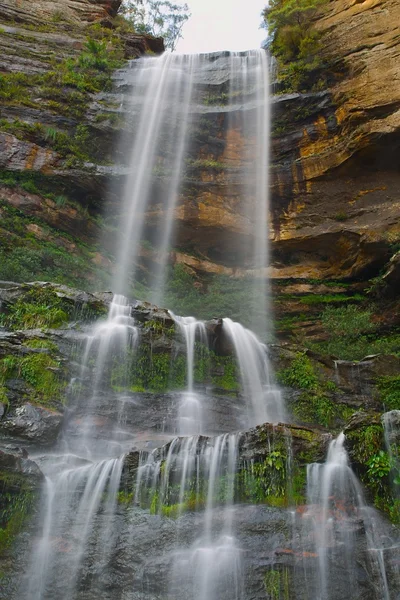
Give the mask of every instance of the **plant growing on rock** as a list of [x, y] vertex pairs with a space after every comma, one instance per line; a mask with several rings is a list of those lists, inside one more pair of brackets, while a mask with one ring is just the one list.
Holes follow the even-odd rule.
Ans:
[[312, 86], [322, 87], [318, 78], [315, 82], [315, 72], [320, 71], [324, 64], [321, 54], [321, 37], [313, 24], [319, 8], [328, 0], [271, 0], [269, 4], [263, 11], [264, 25], [268, 30], [271, 40], [271, 52], [277, 57], [280, 68], [279, 76], [285, 90], [307, 91]]

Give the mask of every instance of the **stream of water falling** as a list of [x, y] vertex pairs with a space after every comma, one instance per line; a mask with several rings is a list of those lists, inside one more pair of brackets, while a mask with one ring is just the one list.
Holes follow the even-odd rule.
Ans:
[[[117, 270], [113, 286], [115, 291], [129, 295], [145, 261], [145, 281], [150, 291], [149, 300], [158, 305], [164, 305], [165, 280], [172, 254], [171, 250], [179, 247], [181, 233], [182, 211], [190, 210], [183, 202], [193, 186], [202, 186], [201, 162], [217, 169], [224, 165], [224, 185], [231, 199], [232, 207], [224, 207], [228, 221], [235, 214], [242, 224], [243, 234], [234, 228], [227, 239], [222, 232], [217, 253], [236, 257], [236, 263], [244, 268], [249, 276], [245, 289], [257, 309], [249, 318], [260, 337], [265, 338], [269, 314], [267, 309], [269, 137], [269, 58], [264, 50], [239, 53], [220, 53], [188, 56], [166, 54], [161, 57], [135, 61], [126, 75], [125, 84], [131, 86], [133, 92], [125, 98], [123, 106], [136, 132], [128, 166], [129, 173], [124, 190], [117, 247]], [[197, 137], [213, 125], [208, 117], [219, 120], [227, 132], [224, 143], [216, 131], [211, 139], [215, 156], [204, 156], [203, 144]]]
[[[206, 324], [191, 317], [174, 317], [186, 350], [186, 390], [180, 391], [176, 419], [164, 433], [169, 442], [153, 451], [141, 450], [129, 515], [118, 515], [120, 487], [126, 453], [137, 444], [142, 448], [150, 442], [145, 431], [142, 437], [125, 425], [126, 406], [137, 401], [133, 393], [125, 397], [111, 392], [111, 365], [119, 364], [122, 370], [137, 346], [139, 335], [127, 297], [137, 274], [149, 223], [154, 217], [157, 224], [151, 238], [153, 256], [148, 275], [153, 302], [163, 303], [166, 269], [178, 227], [180, 195], [190, 164], [191, 132], [202, 114], [215, 113], [225, 114], [230, 128], [253, 142], [244, 147], [240, 173], [233, 169], [226, 185], [239, 187], [242, 201], [241, 213], [252, 241], [249, 247], [239, 244], [227, 250], [240, 257], [253, 279], [248, 289], [262, 309], [250, 316], [255, 330], [263, 340], [267, 321], [269, 96], [268, 56], [263, 51], [193, 56], [166, 55], [135, 62], [127, 75], [133, 89], [126, 107], [137, 127], [130, 158], [130, 173], [123, 193], [117, 268], [113, 288], [116, 292], [107, 317], [87, 333], [77, 391], [72, 396], [59, 444], [52, 451], [35, 457], [46, 477], [41, 500], [41, 528], [17, 600], [159, 600], [238, 600], [265, 595], [263, 590], [244, 592], [244, 563], [255, 562], [256, 556], [245, 557], [237, 525], [243, 507], [235, 508], [235, 476], [238, 471], [238, 450], [242, 435], [237, 431], [267, 422], [278, 423], [286, 418], [280, 391], [275, 385], [266, 348], [252, 331], [229, 319], [223, 319], [222, 330], [237, 360], [243, 404], [233, 398], [227, 410], [236, 415], [221, 434], [207, 437], [206, 424], [212, 421], [206, 391], [199, 393], [194, 383], [196, 342], [207, 346]], [[360, 518], [369, 536], [370, 550], [381, 583], [378, 598], [391, 600], [387, 583], [387, 550], [376, 533], [375, 518], [366, 507], [357, 479], [349, 468], [342, 435], [331, 444], [326, 464], [308, 466], [308, 508], [302, 519], [302, 551], [309, 546], [317, 558], [316, 581], [306, 600], [330, 600], [332, 558], [351, 563]], [[129, 564], [122, 560], [118, 543], [126, 537], [133, 548], [136, 538], [146, 537], [140, 551], [157, 553], [157, 546], [165, 543], [167, 528], [171, 535], [167, 552], [169, 572], [156, 592], [151, 585], [158, 575], [157, 564], [147, 577], [140, 571], [133, 585], [118, 584], [127, 570], [134, 570], [141, 557], [133, 555]], [[225, 106], [204, 103], [204, 91], [214, 87], [220, 94]], [[188, 535], [185, 511], [196, 511], [195, 516]], [[257, 567], [264, 572], [272, 557], [263, 554]], [[159, 537], [151, 547], [151, 527], [159, 526]], [[250, 535], [264, 525], [254, 519], [249, 527]], [[354, 568], [348, 568], [348, 586], [354, 585]], [[162, 522], [161, 517], [178, 517], [172, 526]], [[111, 420], [107, 404], [116, 402]], [[305, 598], [294, 589], [292, 598]], [[165, 422], [165, 414], [159, 414], [159, 422]]]
[[[361, 593], [360, 584], [359, 569], [368, 567], [360, 565], [356, 559], [360, 536], [366, 535], [371, 570], [375, 572], [377, 593], [382, 600], [392, 600], [388, 583], [388, 571], [394, 569], [398, 578], [398, 566], [393, 561], [393, 557], [400, 552], [400, 548], [390, 537], [390, 529], [385, 526], [377, 511], [367, 505], [360, 483], [351, 468], [345, 446], [345, 436], [343, 432], [329, 444], [327, 459], [324, 464], [314, 463], [307, 466], [307, 509], [301, 520], [302, 532], [301, 555], [307, 557], [302, 563], [309, 561], [309, 555], [314, 556], [317, 564], [310, 582], [309, 597], [319, 600], [329, 600], [337, 596], [337, 568], [342, 572], [340, 588], [352, 590], [356, 598]], [[304, 551], [309, 548], [309, 553]]]

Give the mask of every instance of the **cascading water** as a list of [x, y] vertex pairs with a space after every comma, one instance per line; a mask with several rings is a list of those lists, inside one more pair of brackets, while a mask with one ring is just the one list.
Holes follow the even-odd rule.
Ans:
[[204, 322], [196, 320], [194, 317], [175, 317], [175, 320], [185, 341], [186, 351], [187, 375], [187, 387], [186, 391], [182, 393], [179, 410], [177, 427], [179, 435], [191, 435], [203, 432], [203, 421], [202, 417], [203, 409], [200, 396], [194, 390], [194, 366], [195, 344], [197, 339], [207, 347], [207, 336]]
[[[36, 457], [45, 475], [41, 507], [41, 531], [17, 600], [98, 600], [236, 600], [267, 597], [274, 600], [332, 600], [331, 589], [337, 585], [332, 567], [335, 560], [344, 573], [341, 589], [356, 587], [354, 555], [361, 529], [367, 532], [371, 570], [377, 574], [379, 590], [367, 599], [397, 600], [390, 594], [388, 581], [397, 567], [391, 556], [396, 549], [389, 536], [382, 542], [375, 513], [366, 507], [358, 480], [350, 469], [342, 435], [330, 445], [326, 463], [308, 465], [308, 505], [299, 523], [301, 545], [296, 554], [316, 562], [311, 575], [304, 561], [299, 561], [305, 588], [291, 590], [267, 578], [277, 543], [287, 537], [285, 527], [279, 520], [268, 551], [260, 550], [260, 559], [255, 560], [253, 536], [273, 517], [273, 510], [237, 504], [245, 497], [263, 503], [266, 491], [282, 512], [293, 494], [292, 485], [281, 478], [293, 474], [291, 436], [271, 441], [261, 427], [256, 429], [269, 453], [263, 464], [238, 456], [245, 435], [236, 431], [263, 424], [285, 422], [286, 416], [280, 392], [275, 384], [266, 347], [253, 332], [228, 318], [219, 323], [228, 353], [235, 355], [241, 386], [222, 406], [230, 415], [223, 428], [212, 423], [214, 415], [207, 389], [199, 391], [195, 385], [196, 343], [209, 351], [207, 326], [193, 317], [170, 317], [185, 343], [186, 367], [186, 390], [178, 390], [177, 412], [153, 410], [152, 417], [162, 431], [164, 447], [148, 452], [156, 438], [125, 425], [128, 406], [154, 402], [154, 396], [137, 398], [127, 384], [127, 369], [138, 343], [140, 329], [132, 317], [132, 307], [122, 293], [131, 294], [142, 270], [153, 302], [164, 302], [167, 266], [179, 241], [183, 194], [196, 158], [191, 152], [191, 135], [202, 115], [222, 114], [231, 136], [245, 139], [238, 159], [227, 141], [223, 157], [226, 163], [226, 185], [231, 191], [233, 211], [241, 219], [246, 235], [241, 239], [235, 234], [220, 243], [219, 252], [231, 253], [243, 267], [243, 287], [255, 301], [248, 319], [263, 341], [268, 331], [268, 229], [269, 77], [268, 56], [262, 51], [191, 56], [166, 55], [134, 62], [126, 77], [134, 90], [122, 104], [136, 128], [123, 197], [117, 253], [117, 267], [113, 287], [116, 292], [107, 317], [86, 334], [81, 371], [76, 381], [58, 446], [50, 453]], [[253, 589], [245, 571], [252, 565], [262, 588]], [[130, 453], [135, 483], [133, 492], [129, 486], [127, 460]], [[249, 534], [240, 529], [242, 512], [250, 521]], [[103, 406], [112, 402], [112, 419]], [[140, 562], [142, 552], [150, 560], [145, 564]], [[121, 518], [120, 504], [129, 505]], [[274, 435], [282, 426], [272, 427]], [[213, 102], [216, 93], [221, 104]]]
[[[56, 590], [58, 597], [67, 600], [75, 598], [80, 584], [80, 574], [88, 545], [94, 547], [105, 568], [113, 542], [113, 522], [124, 458], [123, 451], [131, 446], [132, 435], [127, 439], [120, 435], [117, 421], [115, 429], [108, 431], [105, 439], [98, 439], [96, 410], [99, 396], [105, 377], [109, 371], [110, 358], [114, 356], [123, 362], [130, 348], [134, 348], [137, 341], [137, 330], [130, 315], [131, 308], [125, 297], [116, 295], [111, 302], [107, 319], [99, 322], [86, 338], [80, 381], [83, 389], [71, 401], [71, 411], [80, 407], [82, 416], [76, 429], [71, 429], [67, 420], [60, 440], [58, 453], [35, 457], [46, 477], [42, 493], [42, 535], [21, 588], [21, 595], [30, 600], [43, 600], [53, 597]], [[91, 361], [95, 364], [89, 381], [90, 391], [88, 395], [84, 384]], [[62, 587], [58, 586], [62, 572]]]
[[[154, 511], [160, 513], [173, 511], [179, 517], [185, 510], [204, 509], [203, 531], [191, 547], [178, 549], [172, 557], [172, 574], [169, 582], [171, 597], [175, 596], [180, 588], [189, 589], [189, 597], [197, 600], [240, 599], [241, 583], [240, 550], [237, 546], [234, 537], [232, 511], [237, 460], [237, 451], [240, 434], [225, 434], [214, 438], [207, 439], [200, 436], [173, 439], [164, 455], [158, 450], [144, 457], [138, 471], [135, 500], [152, 505]], [[214, 509], [217, 504], [224, 506], [223, 519], [216, 521], [214, 517]], [[179, 540], [179, 525], [177, 535]]]
[[252, 426], [266, 422], [284, 422], [286, 417], [281, 393], [273, 380], [272, 371], [268, 359], [265, 345], [260, 342], [255, 334], [238, 323], [226, 318], [223, 322], [223, 328], [233, 345], [237, 360], [242, 384], [243, 394], [248, 401], [248, 425]]
[[[377, 512], [366, 504], [361, 486], [350, 466], [345, 446], [345, 436], [342, 432], [338, 437], [330, 443], [327, 458], [324, 464], [313, 463], [307, 466], [307, 510], [302, 514], [301, 523], [302, 532], [299, 553], [303, 558], [302, 568], [306, 570], [311, 557], [317, 564], [310, 574], [307, 593], [317, 600], [329, 600], [352, 589], [355, 598], [361, 593], [359, 572], [360, 568], [357, 559], [357, 547], [360, 537], [366, 535], [370, 565], [369, 570], [375, 573], [377, 593], [383, 600], [391, 600], [388, 582], [388, 568], [397, 570], [397, 566], [391, 564], [393, 551], [398, 551]], [[338, 581], [338, 569], [342, 575]]]
[[[183, 203], [195, 182], [194, 173], [202, 164], [225, 165], [224, 183], [232, 198], [232, 209], [226, 206], [227, 218], [233, 220], [233, 212], [240, 221], [244, 234], [237, 235], [235, 228], [226, 240], [222, 235], [217, 252], [223, 255], [236, 257], [247, 277], [243, 279], [243, 291], [251, 297], [253, 309], [249, 315], [249, 324], [265, 338], [269, 315], [267, 310], [268, 224], [269, 132], [269, 62], [265, 50], [256, 50], [242, 53], [226, 53], [185, 56], [166, 54], [161, 57], [135, 61], [126, 75], [124, 83], [133, 87], [131, 95], [124, 100], [123, 107], [136, 133], [128, 167], [129, 175], [125, 186], [116, 251], [117, 270], [112, 287], [120, 293], [135, 293], [134, 280], [142, 279], [150, 291], [148, 299], [159, 305], [164, 304], [166, 269], [173, 258], [172, 249], [180, 249], [181, 239], [187, 239], [188, 233], [179, 226], [187, 209]], [[225, 120], [229, 132], [226, 142], [214, 140], [220, 157], [202, 158], [203, 150], [194, 145], [201, 128], [210, 126], [210, 118], [220, 117]], [[247, 141], [231, 148], [234, 139]], [[204, 207], [208, 203], [204, 195]]]
[[394, 475], [392, 482], [395, 494], [400, 502], [400, 410], [392, 410], [383, 414], [382, 420], [385, 437], [385, 442], [388, 454], [391, 471]]

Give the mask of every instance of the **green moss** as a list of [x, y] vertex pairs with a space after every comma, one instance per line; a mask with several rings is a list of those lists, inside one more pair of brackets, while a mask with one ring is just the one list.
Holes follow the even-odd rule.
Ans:
[[376, 508], [385, 512], [394, 523], [400, 523], [400, 503], [394, 490], [400, 480], [399, 464], [391, 464], [385, 445], [383, 425], [379, 423], [363, 424], [346, 432], [346, 436], [349, 441], [351, 457], [355, 463], [358, 474], [369, 493]]
[[67, 311], [71, 312], [72, 306], [64, 300], [60, 299], [53, 290], [39, 286], [30, 288], [14, 303], [9, 306], [6, 313], [1, 315], [1, 321], [5, 326], [14, 330], [19, 329], [54, 328], [58, 328], [67, 322], [69, 316]]
[[288, 568], [282, 567], [278, 569], [272, 568], [265, 573], [264, 578], [264, 585], [268, 600], [290, 600], [292, 587], [292, 582], [291, 575]]
[[49, 354], [45, 352], [35, 353], [19, 356], [9, 355], [0, 360], [0, 382], [4, 387], [9, 378], [22, 378], [29, 387], [32, 388], [33, 396], [31, 400], [40, 404], [51, 406], [63, 399], [63, 394], [66, 384], [62, 375], [60, 362]]
[[312, 363], [305, 353], [298, 352], [295, 357], [290, 367], [277, 372], [277, 378], [280, 383], [288, 386], [306, 390], [315, 390], [318, 388], [319, 382]]
[[189, 161], [188, 165], [190, 168], [195, 170], [208, 169], [217, 171], [221, 171], [227, 169], [227, 164], [222, 162], [215, 159], [200, 159]]
[[[102, 267], [97, 266], [93, 261], [93, 256], [98, 250], [96, 246], [91, 247], [73, 238], [68, 233], [53, 229], [38, 218], [28, 216], [1, 200], [0, 193], [0, 207], [2, 215], [0, 226], [0, 279], [19, 282], [32, 281], [51, 281], [68, 285], [80, 289], [92, 290], [94, 285], [98, 288], [100, 284], [106, 289], [109, 284], [109, 273]], [[7, 185], [18, 185], [25, 180], [29, 181], [28, 175], [40, 191], [41, 196], [56, 201], [57, 195], [54, 191], [57, 187], [53, 187], [53, 192], [49, 192], [53, 184], [51, 178], [47, 178], [39, 174], [34, 175], [24, 172], [12, 176], [7, 172], [0, 172], [0, 181], [7, 181]], [[93, 221], [89, 214], [85, 213], [83, 206], [73, 205], [69, 199], [67, 204], [83, 216], [88, 221]], [[39, 239], [29, 230], [32, 223], [38, 225], [44, 236]], [[97, 310], [94, 302], [87, 310], [88, 317], [90, 311], [99, 314], [105, 310], [99, 302]], [[71, 244], [75, 250], [70, 251]]]
[[400, 410], [400, 375], [395, 376], [383, 376], [378, 378], [377, 383], [377, 388], [380, 393], [380, 400], [381, 400], [385, 410]]
[[264, 503], [273, 506], [286, 506], [288, 503], [287, 486], [288, 484], [286, 468], [286, 463], [287, 457], [283, 450], [277, 449], [274, 445], [274, 448], [263, 461], [254, 463], [250, 468], [241, 470], [237, 476], [240, 490], [239, 494], [242, 501], [253, 503]]
[[134, 497], [134, 493], [132, 492], [124, 491], [124, 490], [118, 492], [117, 499], [118, 503], [126, 505], [128, 505], [132, 504]]
[[224, 357], [218, 356], [212, 353], [210, 357], [210, 360], [213, 366], [214, 374], [212, 377], [212, 382], [214, 386], [229, 392], [238, 392], [240, 388], [239, 375], [235, 358], [231, 356]]
[[359, 294], [355, 294], [351, 296], [344, 294], [329, 294], [323, 295], [315, 294], [311, 294], [302, 297], [299, 299], [300, 303], [308, 305], [323, 304], [336, 304], [352, 302], [360, 302], [366, 299], [365, 297]]
[[24, 477], [13, 473], [3, 472], [0, 471], [0, 557], [4, 556], [12, 544], [16, 536], [23, 528], [32, 510], [36, 494], [32, 490]]
[[120, 37], [104, 29], [102, 33], [107, 39], [96, 39], [88, 37], [83, 50], [77, 58], [68, 58], [60, 61], [57, 57], [49, 57], [50, 70], [44, 73], [32, 75], [28, 75], [20, 73], [8, 73], [0, 75], [0, 102], [13, 105], [20, 104], [37, 107], [37, 98], [49, 106], [51, 101], [56, 102], [51, 106], [66, 115], [81, 118], [85, 112], [91, 100], [91, 95], [98, 92], [112, 90], [112, 72], [123, 64], [124, 44]]

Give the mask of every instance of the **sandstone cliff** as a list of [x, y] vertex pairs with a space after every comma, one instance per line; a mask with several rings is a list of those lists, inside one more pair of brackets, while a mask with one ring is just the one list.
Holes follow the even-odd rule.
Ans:
[[[399, 4], [392, 0], [365, 1], [333, 0], [323, 9], [315, 24], [322, 33], [325, 56], [334, 74], [332, 88], [303, 94], [278, 94], [273, 97], [271, 230], [272, 252], [271, 272], [278, 319], [290, 319], [310, 334], [319, 333], [315, 318], [321, 311], [321, 304], [308, 302], [310, 295], [350, 300], [371, 287], [371, 279], [383, 273], [399, 244], [399, 166], [397, 157], [400, 140]], [[114, 221], [101, 219], [101, 210], [124, 178], [125, 148], [114, 145], [123, 128], [130, 132], [120, 108], [121, 95], [128, 91], [123, 70], [115, 72], [113, 89], [110, 72], [101, 92], [72, 80], [68, 65], [83, 53], [87, 36], [103, 41], [119, 60], [162, 49], [160, 41], [131, 34], [113, 19], [118, 3], [69, 1], [62, 15], [57, 2], [28, 2], [0, 3], [0, 42], [3, 52], [0, 136], [2, 246], [11, 268], [2, 278], [15, 278], [15, 264], [20, 268], [19, 280], [29, 279], [29, 272], [42, 279], [56, 279], [77, 285], [106, 285], [114, 261], [110, 253]], [[207, 114], [204, 129], [199, 129], [193, 153], [193, 162], [175, 214], [180, 233], [170, 257], [171, 264], [183, 265], [195, 278], [195, 286], [203, 290], [211, 277], [241, 277], [246, 274], [246, 264], [239, 264], [235, 255], [226, 251], [231, 239], [249, 247], [253, 233], [240, 209], [236, 190], [226, 185], [227, 167], [240, 171], [240, 149], [244, 142], [241, 131], [232, 127], [222, 105]], [[156, 198], [146, 220], [150, 233], [163, 207]], [[143, 247], [142, 266], [144, 272], [157, 257], [150, 247]], [[393, 277], [389, 277], [382, 295], [393, 300]], [[21, 261], [22, 246], [33, 248], [30, 256]], [[384, 322], [393, 322], [393, 309], [382, 314]], [[101, 236], [104, 242], [102, 249], [95, 244]], [[62, 72], [60, 82], [50, 73]]]

